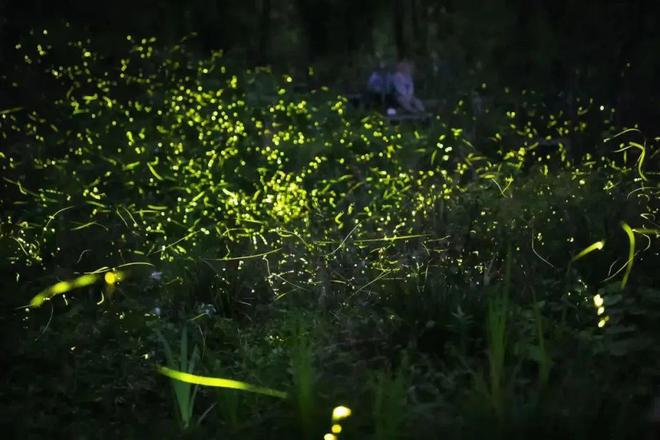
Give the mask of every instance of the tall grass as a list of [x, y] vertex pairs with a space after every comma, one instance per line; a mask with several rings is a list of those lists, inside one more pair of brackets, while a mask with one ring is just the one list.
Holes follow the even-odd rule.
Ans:
[[292, 395], [296, 410], [301, 433], [304, 438], [313, 438], [318, 421], [316, 418], [315, 403], [315, 392], [316, 372], [314, 364], [314, 352], [312, 343], [305, 324], [298, 317], [294, 322], [294, 332], [292, 338], [293, 339], [290, 350], [290, 368], [293, 381], [293, 388]]
[[489, 375], [489, 392], [490, 402], [498, 419], [502, 420], [506, 409], [507, 401], [507, 380], [506, 359], [508, 344], [507, 332], [508, 328], [511, 272], [511, 249], [509, 248], [506, 255], [504, 281], [501, 291], [494, 292], [488, 299], [488, 303], [486, 321]]
[[[198, 385], [194, 385], [187, 382], [172, 379], [170, 382], [172, 386], [174, 397], [175, 412], [182, 428], [187, 429], [190, 427], [194, 417], [194, 410], [195, 402], [198, 390]], [[175, 356], [167, 340], [160, 331], [156, 330], [165, 352], [168, 367], [172, 369], [188, 373], [193, 373], [195, 366], [199, 359], [199, 352], [196, 345], [189, 354], [187, 328], [184, 326], [180, 336], [179, 351], [178, 357]]]
[[547, 386], [552, 365], [552, 360], [546, 348], [546, 338], [544, 332], [543, 318], [537, 298], [535, 289], [532, 287], [532, 304], [534, 321], [537, 339], [537, 342], [535, 347], [538, 367], [538, 382], [542, 390]]
[[378, 440], [394, 440], [402, 437], [409, 411], [407, 405], [407, 394], [408, 380], [403, 366], [393, 373], [388, 371], [379, 371], [374, 374], [371, 384], [373, 391], [373, 406], [374, 438]]

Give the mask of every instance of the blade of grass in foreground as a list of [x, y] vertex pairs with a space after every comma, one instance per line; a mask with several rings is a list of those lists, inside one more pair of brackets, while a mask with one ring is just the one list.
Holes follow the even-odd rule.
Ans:
[[203, 376], [196, 375], [175, 370], [160, 365], [158, 372], [172, 379], [193, 384], [215, 387], [233, 389], [265, 395], [285, 399], [288, 397], [287, 393], [280, 391], [243, 382], [229, 379]]

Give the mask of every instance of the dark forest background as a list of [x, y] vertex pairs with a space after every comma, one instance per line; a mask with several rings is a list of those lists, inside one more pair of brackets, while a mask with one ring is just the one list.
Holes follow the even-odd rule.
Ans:
[[577, 97], [594, 97], [618, 108], [625, 124], [639, 123], [647, 130], [655, 131], [660, 93], [656, 78], [660, 65], [657, 2], [644, 0], [573, 1], [569, 0], [306, 0], [161, 0], [100, 2], [29, 0], [0, 2], [0, 58], [6, 66], [15, 62], [13, 47], [21, 36], [33, 29], [56, 27], [67, 21], [73, 29], [87, 33], [110, 54], [129, 34], [139, 37], [155, 36], [164, 44], [172, 44], [193, 33], [192, 45], [201, 51], [223, 49], [227, 55], [248, 66], [269, 64], [282, 70], [307, 73], [307, 66], [315, 66], [316, 81], [359, 89], [367, 72], [380, 61], [390, 62], [406, 57], [417, 63], [419, 89], [430, 95], [442, 94], [449, 88], [471, 89], [485, 81], [498, 86], [540, 90], [547, 98], [570, 100]]

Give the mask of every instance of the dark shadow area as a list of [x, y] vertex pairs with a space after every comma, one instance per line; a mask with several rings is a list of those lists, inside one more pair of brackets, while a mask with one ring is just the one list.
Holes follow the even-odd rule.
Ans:
[[432, 100], [443, 98], [449, 90], [472, 90], [484, 82], [493, 88], [510, 87], [517, 91], [535, 90], [551, 105], [575, 112], [575, 99], [592, 99], [617, 109], [619, 125], [632, 126], [636, 123], [649, 134], [657, 133], [659, 90], [657, 76], [660, 66], [657, 3], [649, 0], [607, 0], [598, 2], [503, 0], [476, 1], [374, 0], [341, 1], [337, 0], [270, 0], [140, 1], [94, 2], [29, 0], [20, 2], [3, 2], [0, 8], [0, 57], [5, 65], [17, 63], [14, 47], [24, 33], [60, 26], [65, 22], [103, 47], [105, 56], [111, 57], [114, 49], [123, 47], [124, 36], [156, 37], [161, 44], [171, 45], [194, 33], [192, 45], [202, 53], [221, 49], [245, 66], [271, 65], [278, 70], [306, 74], [309, 66], [314, 66], [318, 83], [358, 89], [379, 60], [390, 63], [406, 58], [414, 60], [418, 66], [420, 86]]

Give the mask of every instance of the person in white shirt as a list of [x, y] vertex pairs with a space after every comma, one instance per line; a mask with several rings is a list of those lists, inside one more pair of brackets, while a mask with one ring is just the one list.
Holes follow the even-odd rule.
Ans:
[[422, 101], [414, 95], [414, 85], [412, 76], [414, 70], [412, 64], [403, 60], [402, 62], [397, 63], [394, 73], [391, 76], [390, 82], [395, 100], [400, 107], [406, 111], [412, 113], [418, 113], [426, 111], [422, 102]]

